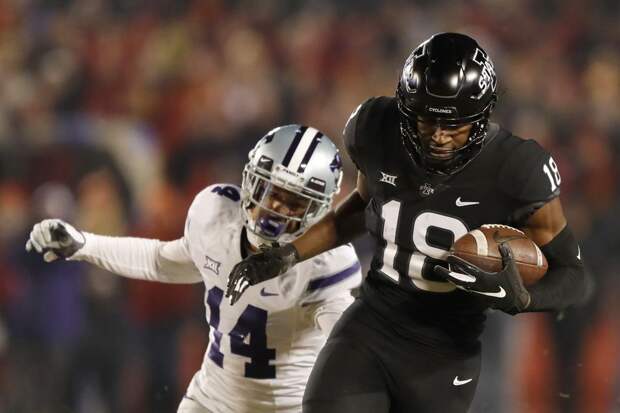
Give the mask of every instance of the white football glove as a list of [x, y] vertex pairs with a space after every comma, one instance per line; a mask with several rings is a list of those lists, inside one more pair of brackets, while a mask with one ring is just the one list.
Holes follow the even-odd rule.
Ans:
[[66, 259], [71, 257], [80, 249], [85, 245], [85, 238], [82, 233], [71, 225], [59, 219], [46, 219], [34, 225], [26, 245], [26, 250], [30, 252], [34, 249], [38, 253], [43, 254], [43, 257], [46, 262], [52, 262], [59, 258]]

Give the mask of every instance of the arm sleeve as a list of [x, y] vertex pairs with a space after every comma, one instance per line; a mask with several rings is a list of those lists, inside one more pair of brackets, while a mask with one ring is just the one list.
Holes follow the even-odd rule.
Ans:
[[71, 259], [85, 261], [104, 269], [122, 276], [130, 278], [169, 283], [185, 284], [203, 282], [200, 273], [192, 261], [183, 238], [167, 242], [163, 242], [159, 240], [129, 237], [118, 237], [104, 236], [88, 233], [84, 233], [86, 240], [84, 247], [77, 252]]
[[560, 311], [570, 306], [582, 303], [590, 294], [592, 285], [585, 272], [580, 249], [569, 227], [567, 225], [558, 235], [541, 249], [549, 263], [549, 270], [542, 279], [528, 289], [531, 296], [531, 302], [526, 311]]

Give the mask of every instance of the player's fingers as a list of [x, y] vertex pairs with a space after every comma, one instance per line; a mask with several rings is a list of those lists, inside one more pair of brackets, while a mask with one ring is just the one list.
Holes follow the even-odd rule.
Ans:
[[475, 276], [457, 271], [449, 270], [437, 264], [434, 268], [436, 274], [445, 279], [455, 284], [460, 285], [466, 285], [474, 283], [478, 280]]
[[42, 237], [46, 244], [48, 244], [52, 242], [53, 241], [51, 231], [53, 228], [55, 223], [54, 220], [45, 220], [40, 223], [40, 229]]
[[247, 289], [249, 285], [249, 281], [244, 277], [243, 279], [242, 277], [238, 283], [237, 288], [236, 288], [240, 295]]
[[239, 267], [240, 263], [237, 263], [230, 272], [228, 277], [225, 296], [229, 296], [232, 292], [232, 288], [238, 276], [239, 272]]
[[232, 281], [232, 273], [229, 277], [227, 284], [226, 290], [225, 293], [225, 297], [230, 297], [232, 292], [232, 287], [231, 289]]
[[225, 297], [230, 297], [235, 291], [235, 287], [238, 281], [238, 274], [233, 274], [229, 280], [227, 287]]
[[29, 239], [26, 244], [25, 247], [25, 248], [27, 252], [31, 252], [33, 248], [33, 246], [31, 240]]
[[502, 242], [504, 243], [499, 244], [498, 248], [501, 255], [504, 266], [508, 265], [510, 262], [514, 260], [513, 255], [512, 249], [511, 248], [507, 242]]
[[240, 274], [239, 265], [241, 264], [237, 264], [230, 273], [228, 278], [226, 291], [225, 295], [226, 297], [230, 297], [230, 296], [234, 290], [234, 287]]
[[50, 226], [55, 224], [57, 222], [61, 222], [61, 220], [54, 218], [49, 218], [41, 221], [40, 223], [46, 226]]
[[43, 248], [32, 236], [32, 234], [31, 233], [30, 243], [33, 248], [34, 248], [36, 252], [41, 253], [42, 253], [43, 249]]
[[245, 281], [243, 277], [239, 277], [241, 278], [237, 279], [233, 288], [233, 293], [240, 294], [242, 290], [242, 286], [244, 282]]
[[71, 237], [67, 229], [62, 222], [56, 222], [50, 229], [51, 236], [52, 240], [59, 242], [60, 244], [64, 243], [71, 242]]
[[235, 291], [233, 292], [233, 296], [231, 300], [231, 305], [234, 305], [241, 297], [245, 291], [250, 285], [249, 281], [245, 278], [241, 278], [237, 283], [235, 287]]
[[234, 291], [230, 296], [229, 300], [230, 304], [230, 305], [234, 305], [238, 300], [240, 296], [240, 294], [236, 291]]
[[30, 239], [32, 240], [41, 247], [43, 247], [47, 245], [47, 243], [43, 234], [46, 231], [40, 222], [33, 227], [33, 229], [30, 234]]
[[231, 293], [229, 299], [230, 304], [233, 305], [237, 302], [241, 295], [241, 292], [235, 288]]
[[50, 250], [49, 250], [45, 252], [43, 256], [44, 260], [45, 261], [49, 263], [50, 262], [52, 262], [58, 259], [59, 258], [57, 254], [54, 252]]
[[[476, 283], [476, 288], [489, 288], [498, 284], [498, 278], [496, 273], [490, 273], [483, 270], [478, 267], [463, 260], [455, 261], [455, 263], [451, 267], [452, 273], [461, 275], [458, 279], [467, 283], [474, 282]], [[474, 281], [469, 281], [468, 277], [473, 277]]]
[[459, 272], [465, 272], [474, 275], [484, 272], [480, 268], [466, 261], [459, 257], [453, 255], [449, 255], [447, 259], [448, 263], [450, 264], [450, 268], [452, 268]]
[[440, 265], [435, 265], [434, 268], [434, 274], [441, 278], [447, 280], [449, 279], [448, 274], [449, 274], [449, 270]]

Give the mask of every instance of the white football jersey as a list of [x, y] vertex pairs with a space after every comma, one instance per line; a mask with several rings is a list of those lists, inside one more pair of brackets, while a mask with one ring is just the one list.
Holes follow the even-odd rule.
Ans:
[[265, 412], [299, 412], [306, 383], [312, 367], [326, 337], [317, 326], [315, 319], [320, 312], [331, 307], [341, 313], [352, 300], [350, 290], [358, 286], [362, 280], [359, 262], [352, 245], [342, 246], [300, 263], [281, 276], [250, 287], [233, 307], [224, 296], [228, 276], [234, 265], [242, 260], [241, 253], [243, 222], [240, 210], [240, 189], [235, 185], [219, 184], [208, 187], [197, 195], [188, 213], [183, 240], [188, 253], [201, 273], [206, 289], [205, 296], [206, 318], [210, 326], [209, 343], [201, 369], [194, 377], [186, 396], [199, 402], [214, 413]]

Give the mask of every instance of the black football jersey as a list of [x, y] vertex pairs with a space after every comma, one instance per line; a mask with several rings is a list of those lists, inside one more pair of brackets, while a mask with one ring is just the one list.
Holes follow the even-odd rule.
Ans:
[[362, 296], [397, 325], [406, 329], [414, 319], [418, 328], [422, 325], [437, 326], [451, 337], [477, 336], [481, 330], [485, 307], [483, 298], [457, 289], [453, 285], [438, 278], [433, 271], [435, 265], [446, 265], [444, 261], [453, 242], [468, 232], [485, 224], [503, 224], [520, 227], [535, 210], [558, 195], [561, 178], [557, 166], [549, 154], [536, 141], [519, 138], [496, 124], [490, 123], [486, 143], [480, 153], [459, 172], [449, 176], [429, 174], [414, 164], [404, 146], [399, 127], [399, 116], [395, 99], [390, 97], [370, 98], [358, 107], [347, 123], [344, 134], [347, 151], [361, 173], [365, 175], [371, 199], [366, 209], [366, 226], [375, 243], [373, 260], [362, 290]]

